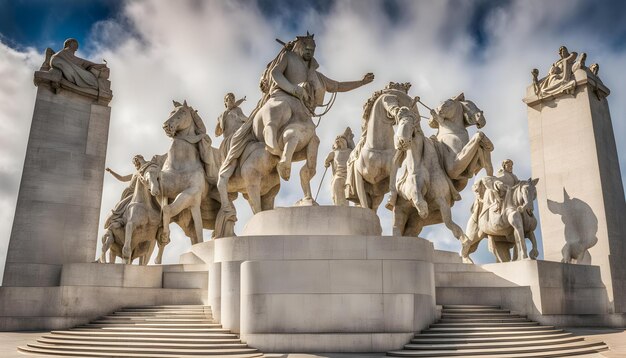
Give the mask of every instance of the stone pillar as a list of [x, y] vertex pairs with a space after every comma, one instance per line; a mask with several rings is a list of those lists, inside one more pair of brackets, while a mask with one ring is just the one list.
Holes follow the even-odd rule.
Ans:
[[8, 251], [3, 280], [3, 286], [59, 286], [62, 265], [66, 263], [82, 263], [94, 261], [101, 202], [110, 113], [111, 92], [102, 88], [98, 90], [78, 87], [64, 79], [60, 71], [49, 67], [35, 73], [35, 84], [38, 89], [16, 209]]
[[531, 85], [527, 90], [527, 95], [524, 101], [528, 106], [529, 133], [531, 148], [532, 176], [539, 179], [537, 191], [545, 260], [561, 261], [566, 251], [577, 255], [589, 246], [588, 254], [580, 255], [578, 262], [600, 266], [602, 281], [606, 287], [612, 312], [626, 312], [626, 227], [624, 217], [626, 209], [618, 159], [607, 99], [610, 92], [595, 75], [585, 68], [573, 72], [575, 86], [564, 93], [553, 94], [539, 99]]

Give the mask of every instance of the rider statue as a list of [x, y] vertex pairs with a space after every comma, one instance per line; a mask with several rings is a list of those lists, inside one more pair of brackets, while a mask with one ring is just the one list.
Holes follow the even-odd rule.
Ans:
[[348, 206], [348, 202], [346, 198], [345, 187], [347, 176], [347, 165], [350, 154], [355, 147], [354, 136], [350, 127], [347, 127], [344, 133], [336, 137], [336, 138], [331, 151], [325, 160], [325, 167], [327, 168], [332, 166], [332, 173], [333, 175], [331, 184], [332, 192], [332, 198], [334, 205], [343, 206]]
[[219, 149], [223, 159], [226, 156], [232, 135], [239, 129], [248, 118], [239, 106], [246, 100], [245, 95], [243, 99], [235, 100], [235, 95], [232, 93], [227, 93], [224, 98], [225, 111], [218, 117], [215, 132], [216, 137], [223, 135], [224, 137]]
[[[237, 167], [239, 159], [250, 142], [263, 142], [269, 153], [281, 157], [276, 170], [285, 181], [290, 179], [292, 161], [307, 160], [300, 173], [301, 184], [305, 197], [297, 203], [301, 205], [315, 205], [309, 182], [315, 174], [319, 139], [315, 133], [315, 125], [311, 117], [322, 115], [315, 112], [316, 108], [324, 105], [325, 92], [337, 93], [353, 90], [373, 81], [374, 77], [373, 73], [368, 73], [359, 81], [339, 82], [331, 79], [316, 70], [320, 67], [314, 57], [315, 47], [314, 35], [298, 36], [295, 40], [285, 44], [275, 59], [269, 63], [261, 79], [260, 85], [263, 96], [247, 122], [233, 135], [227, 155], [220, 169], [218, 187], [222, 203], [228, 203], [227, 183]], [[232, 204], [227, 207], [222, 206], [223, 211], [230, 209], [232, 216]], [[326, 112], [330, 107], [332, 100], [326, 106]]]
[[502, 162], [502, 167], [497, 171], [496, 176], [499, 180], [510, 188], [519, 183], [519, 180], [515, 174], [513, 174], [513, 162], [511, 159], [507, 159]]

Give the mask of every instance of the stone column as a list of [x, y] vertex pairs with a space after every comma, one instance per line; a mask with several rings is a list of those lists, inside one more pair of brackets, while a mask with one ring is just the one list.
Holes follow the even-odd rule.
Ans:
[[[600, 265], [602, 280], [607, 290], [611, 310], [615, 312], [626, 312], [626, 219], [626, 206], [614, 136], [607, 99], [610, 92], [592, 72], [584, 67], [573, 72], [575, 86], [568, 85], [567, 92], [538, 97], [533, 86], [529, 87], [524, 101], [528, 106], [529, 133], [531, 148], [532, 176], [540, 179], [537, 188], [544, 256], [546, 260], [559, 261], [570, 254], [579, 254], [577, 263]], [[589, 245], [588, 253], [582, 254]]]
[[111, 92], [105, 89], [109, 84], [106, 79], [99, 79], [101, 88], [97, 89], [79, 87], [65, 79], [60, 71], [45, 63], [41, 71], [35, 72], [35, 84], [38, 89], [16, 209], [3, 279], [3, 286], [52, 286], [59, 285], [62, 264], [92, 262], [95, 256], [109, 124]]

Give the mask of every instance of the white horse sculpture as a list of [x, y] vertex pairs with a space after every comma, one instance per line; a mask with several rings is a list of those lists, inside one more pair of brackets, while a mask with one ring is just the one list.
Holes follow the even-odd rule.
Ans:
[[412, 118], [419, 115], [414, 99], [407, 94], [410, 87], [409, 83], [400, 84], [391, 82], [385, 89], [374, 93], [364, 106], [364, 110], [361, 136], [348, 161], [348, 176], [346, 182], [346, 198], [365, 208], [369, 208], [376, 211], [383, 199], [385, 194], [390, 191], [390, 183], [395, 183], [395, 177], [397, 170], [397, 161], [393, 161], [396, 153], [394, 145], [394, 125], [404, 118]]
[[466, 128], [473, 125], [480, 129], [487, 123], [483, 113], [472, 101], [466, 100], [464, 94], [462, 93], [457, 96], [445, 101], [435, 110], [431, 110], [431, 118], [429, 122], [429, 127], [438, 129], [434, 143], [440, 156], [447, 175], [452, 181], [457, 192], [462, 191], [470, 178], [484, 168], [488, 176], [494, 175], [490, 152], [494, 150], [492, 142], [480, 130], [470, 138]]
[[441, 223], [443, 222], [456, 238], [462, 242], [467, 240], [463, 231], [452, 219], [451, 207], [456, 199], [455, 190], [440, 162], [436, 147], [436, 140], [424, 136], [420, 126], [420, 121], [418, 117], [412, 118], [408, 117], [400, 120], [396, 134], [396, 147], [404, 158], [403, 163], [404, 174], [396, 181], [397, 198], [393, 207], [393, 236], [418, 236], [424, 226]]
[[[489, 250], [495, 255], [497, 262], [506, 262], [511, 261], [510, 250], [512, 246], [514, 250], [513, 260], [534, 259], [538, 256], [537, 244], [534, 234], [537, 224], [537, 220], [533, 213], [533, 203], [536, 198], [536, 185], [539, 179], [530, 179], [521, 182], [510, 188], [506, 188], [506, 193], [503, 200], [499, 199], [500, 195], [497, 190], [490, 182], [495, 182], [494, 177], [486, 177], [481, 179], [484, 189], [477, 189], [479, 197], [473, 209], [477, 214], [472, 216], [468, 222], [466, 233], [469, 239], [463, 246], [461, 255], [465, 263], [473, 263], [469, 255], [476, 250], [480, 241], [487, 236], [489, 240]], [[529, 239], [533, 246], [529, 256], [527, 249], [525, 238]]]

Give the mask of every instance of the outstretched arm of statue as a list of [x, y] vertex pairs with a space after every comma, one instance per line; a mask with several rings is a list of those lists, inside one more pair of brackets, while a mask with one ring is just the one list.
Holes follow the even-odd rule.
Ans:
[[333, 80], [318, 72], [318, 73], [324, 84], [326, 91], [333, 93], [338, 92], [346, 92], [360, 87], [373, 81], [374, 77], [374, 73], [368, 73], [364, 75], [363, 79], [356, 81], [351, 81], [341, 82]]
[[127, 182], [131, 180], [132, 176], [132, 174], [122, 176], [111, 169], [107, 167], [105, 170], [110, 173], [118, 180], [123, 182]]
[[221, 114], [217, 121], [217, 123], [215, 129], [215, 136], [218, 137], [222, 135], [223, 133], [223, 129], [221, 124], [222, 120], [222, 116]]

